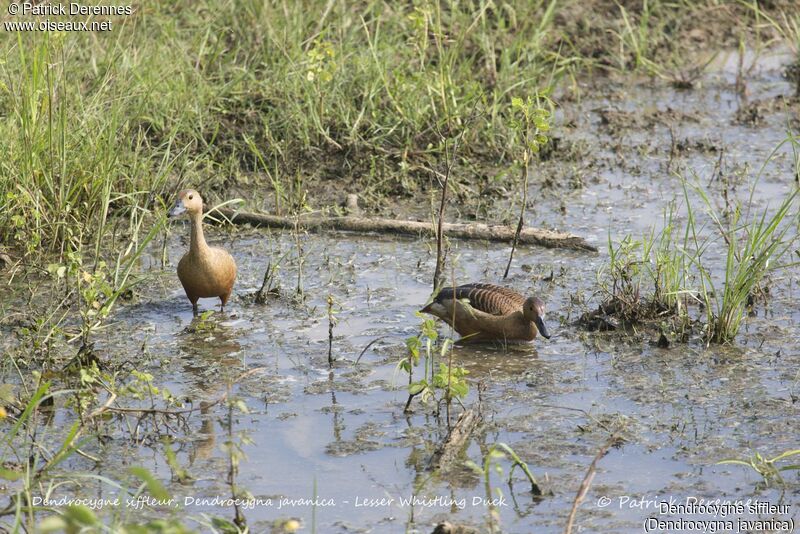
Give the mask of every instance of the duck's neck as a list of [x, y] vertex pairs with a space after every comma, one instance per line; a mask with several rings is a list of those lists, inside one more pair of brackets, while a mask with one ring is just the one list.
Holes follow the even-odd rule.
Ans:
[[208, 249], [208, 246], [204, 237], [202, 225], [202, 220], [203, 218], [202, 213], [195, 213], [191, 215], [191, 229], [190, 252], [195, 253], [199, 253]]

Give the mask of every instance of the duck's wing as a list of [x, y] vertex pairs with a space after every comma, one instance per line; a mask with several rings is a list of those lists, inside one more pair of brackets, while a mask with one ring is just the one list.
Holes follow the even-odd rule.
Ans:
[[507, 315], [522, 309], [525, 299], [522, 295], [510, 289], [492, 284], [475, 283], [452, 287], [443, 287], [433, 301], [440, 303], [451, 300], [467, 300], [473, 309], [492, 315]]

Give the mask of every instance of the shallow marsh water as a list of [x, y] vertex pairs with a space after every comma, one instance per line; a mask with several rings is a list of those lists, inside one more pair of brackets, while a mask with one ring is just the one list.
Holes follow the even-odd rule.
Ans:
[[[234, 297], [225, 313], [195, 319], [173, 270], [187, 245], [188, 226], [175, 225], [167, 243], [169, 265], [162, 268], [159, 247], [153, 246], [140, 265], [148, 281], [137, 288], [136, 303], [122, 304], [95, 342], [100, 358], [152, 373], [157, 384], [196, 406], [221, 398], [228, 382], [258, 368], [233, 386], [232, 393], [246, 402], [249, 414], [235, 413], [232, 429], [237, 439], [248, 437], [237, 483], [258, 498], [273, 498], [273, 504], [243, 511], [254, 532], [268, 531], [275, 519], [297, 517], [307, 532], [430, 532], [440, 519], [488, 529], [489, 510], [479, 501], [486, 496], [483, 480], [465, 468], [448, 475], [433, 475], [426, 469], [429, 456], [447, 432], [444, 421], [415, 399], [413, 414], [403, 415], [407, 378], [396, 371], [405, 338], [418, 332], [420, 320], [413, 314], [428, 298], [435, 255], [426, 239], [328, 234], [301, 236], [303, 301], [292, 296], [299, 275], [294, 235], [245, 229], [226, 237], [221, 229], [208, 229], [209, 239], [233, 252], [240, 269]], [[548, 495], [535, 500], [517, 470], [513, 491], [494, 473], [491, 486], [502, 489], [505, 501], [496, 507], [498, 532], [561, 532], [587, 468], [613, 428], [624, 426], [626, 441], [598, 460], [596, 476], [576, 519], [580, 532], [641, 532], [647, 517], [660, 517], [654, 501], [692, 498], [758, 500], [791, 505], [788, 514], [754, 514], [742, 518], [800, 519], [800, 477], [787, 471], [788, 488], [763, 487], [753, 470], [715, 462], [759, 452], [768, 457], [797, 447], [800, 434], [800, 312], [795, 305], [799, 279], [797, 267], [771, 282], [769, 303], [757, 306], [733, 346], [704, 348], [698, 341], [657, 349], [652, 331], [601, 334], [584, 332], [572, 324], [587, 306], [596, 306], [597, 273], [607, 256], [527, 247], [518, 250], [508, 284], [546, 299], [552, 339], [531, 346], [454, 348], [454, 361], [470, 370], [471, 392], [464, 404], [475, 403], [480, 381], [486, 424], [470, 443], [465, 455], [478, 464], [492, 443], [506, 442], [526, 461]], [[701, 90], [682, 91], [661, 85], [606, 86], [579, 103], [563, 103], [558, 119], [566, 125], [561, 141], [577, 148], [578, 156], [537, 169], [528, 224], [569, 229], [604, 249], [607, 237], [641, 236], [660, 223], [665, 204], [683, 198], [679, 179], [667, 169], [673, 137], [687, 147], [674, 156], [671, 167], [709, 183], [724, 148], [723, 172], [733, 178], [736, 168], [758, 169], [797, 119], [785, 112], [766, 111], [756, 127], [736, 120], [741, 104], [724, 73], [706, 80]], [[227, 408], [216, 403], [186, 417], [184, 424], [159, 430], [172, 435], [179, 462], [195, 480], [168, 486], [178, 500], [228, 498], [228, 461], [220, 446], [228, 439]], [[62, 468], [119, 479], [130, 465], [143, 465], [168, 482], [171, 477], [154, 430], [144, 424], [133, 442], [129, 426], [86, 448], [99, 462], [73, 455]], [[500, 281], [509, 250], [505, 245], [454, 240], [451, 256], [455, 281]], [[793, 185], [791, 150], [787, 146], [767, 167], [754, 195], [756, 207], [776, 206]], [[792, 86], [771, 72], [750, 83], [750, 102], [790, 94]], [[260, 285], [265, 268], [286, 253], [277, 276], [282, 295], [254, 305], [250, 296]], [[330, 293], [337, 308], [332, 370], [327, 361], [328, 325], [326, 303]], [[104, 497], [110, 488], [91, 485], [60, 488], [65, 494]], [[232, 517], [232, 508], [186, 505], [184, 517], [210, 513]], [[278, 507], [279, 498], [312, 499], [317, 496], [321, 504]], [[742, 181], [732, 191], [746, 200], [751, 182]], [[581, 187], [540, 186], [548, 178], [560, 185], [579, 180]], [[414, 495], [429, 502], [412, 506], [400, 502]], [[51, 425], [57, 441], [61, 416], [58, 409]], [[378, 337], [377, 342], [355, 363], [363, 348]], [[217, 302], [204, 299], [200, 309], [211, 309]], [[161, 516], [169, 510], [153, 508], [148, 513]], [[722, 190], [718, 180], [708, 188]]]
[[[487, 508], [472, 499], [485, 497], [483, 482], [466, 470], [439, 478], [426, 470], [427, 460], [446, 429], [416, 400], [414, 415], [403, 416], [406, 378], [394, 370], [403, 353], [402, 338], [415, 333], [419, 322], [413, 313], [428, 296], [431, 258], [423, 241], [375, 236], [325, 235], [306, 239], [305, 304], [277, 297], [261, 307], [238, 297], [225, 314], [209, 317], [200, 328], [171, 272], [156, 275], [165, 284], [141, 294], [142, 303], [119, 312], [116, 332], [100, 340], [99, 350], [131, 359], [174, 393], [198, 403], [218, 398], [225, 390], [225, 383], [249, 369], [262, 368], [233, 388], [247, 403], [251, 414], [235, 416], [234, 430], [250, 437], [238, 482], [256, 497], [273, 498], [273, 504], [244, 512], [257, 531], [276, 518], [298, 517], [310, 529], [312, 506], [277, 507], [279, 498], [308, 499], [331, 499], [335, 506], [318, 506], [315, 511], [317, 531], [429, 532], [439, 518], [485, 526]], [[658, 349], [636, 336], [585, 334], [566, 323], [570, 292], [592, 291], [595, 272], [603, 258], [562, 251], [522, 249], [516, 265], [530, 265], [533, 273], [562, 273], [553, 283], [537, 281], [519, 268], [510, 283], [521, 289], [532, 287], [549, 301], [553, 339], [530, 347], [456, 347], [453, 360], [469, 369], [473, 387], [466, 404], [476, 401], [476, 382], [487, 384], [483, 399], [488, 424], [467, 449], [468, 458], [479, 463], [487, 446], [505, 441], [526, 461], [550, 496], [533, 500], [518, 473], [513, 494], [497, 476], [491, 482], [502, 489], [508, 503], [498, 507], [502, 532], [559, 532], [589, 463], [618, 421], [624, 419], [629, 441], [606, 454], [578, 519], [584, 532], [636, 531], [654, 509], [627, 508], [621, 499], [702, 498], [757, 498], [775, 503], [797, 501], [796, 484], [787, 492], [757, 488], [758, 477], [741, 467], [714, 465], [717, 461], [758, 450], [771, 455], [796, 447], [800, 426], [796, 403], [800, 350], [786, 343], [800, 334], [791, 298], [771, 301], [768, 316], [751, 319], [738, 347], [703, 349], [695, 345]], [[173, 484], [170, 489], [179, 499], [227, 497], [227, 459], [218, 447], [226, 439], [225, 408], [217, 406], [188, 418], [187, 427], [175, 436], [181, 462], [198, 481], [188, 485]], [[117, 478], [122, 465], [143, 463], [168, 480], [170, 471], [150, 448], [110, 442], [99, 468], [79, 458], [71, 467]], [[506, 250], [489, 244], [457, 243], [458, 280], [499, 279]], [[261, 233], [218, 242], [235, 251], [240, 264], [239, 296], [256, 290], [269, 247]], [[341, 308], [334, 341], [335, 368], [328, 370], [326, 301], [329, 291]], [[231, 514], [233, 510], [189, 505], [185, 511]], [[405, 506], [399, 499], [412, 497], [434, 499], [429, 505]], [[370, 340], [391, 335], [368, 350], [357, 365], [353, 362]], [[281, 289], [291, 294], [292, 268], [287, 266]], [[393, 499], [391, 505], [357, 506], [369, 499]], [[279, 235], [276, 246], [291, 247], [291, 236]], [[596, 506], [602, 496], [613, 499], [609, 508]], [[448, 503], [466, 499], [463, 509]], [[777, 324], [781, 336], [772, 340]]]

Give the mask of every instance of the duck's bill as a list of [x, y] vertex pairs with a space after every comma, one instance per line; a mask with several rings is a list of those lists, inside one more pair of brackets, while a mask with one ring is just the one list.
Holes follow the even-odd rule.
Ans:
[[535, 321], [535, 323], [540, 335], [547, 339], [549, 339], [551, 336], [545, 325], [543, 320], [539, 317], [537, 317]]
[[174, 207], [168, 212], [168, 217], [176, 217], [184, 213], [186, 210], [182, 200], [178, 200]]

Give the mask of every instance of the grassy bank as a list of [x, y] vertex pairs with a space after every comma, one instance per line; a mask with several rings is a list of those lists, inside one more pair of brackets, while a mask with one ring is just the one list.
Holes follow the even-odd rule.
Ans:
[[258, 189], [278, 213], [334, 201], [345, 185], [359, 191], [373, 209], [390, 195], [411, 196], [430, 185], [443, 156], [444, 140], [456, 136], [469, 122], [460, 153], [464, 176], [510, 163], [514, 132], [509, 123], [511, 97], [549, 91], [558, 83], [571, 95], [572, 79], [589, 69], [602, 73], [634, 71], [676, 80], [697, 56], [686, 52], [746, 42], [762, 46], [775, 38], [792, 39], [791, 2], [771, 2], [769, 7], [711, 0], [700, 2], [515, 1], [498, 4], [483, 2], [414, 2], [401, 5], [373, 0], [348, 5], [330, 2], [290, 3], [204, 1], [200, 2], [150, 2], [137, 6], [133, 16], [114, 19], [114, 30], [106, 33], [0, 33], [0, 115], [0, 241], [27, 252], [63, 253], [106, 238], [131, 232], [143, 214], [162, 207], [164, 197], [185, 182], [223, 198], [233, 189]]

